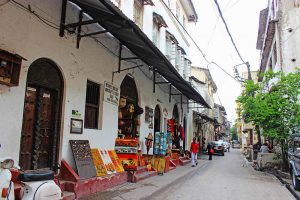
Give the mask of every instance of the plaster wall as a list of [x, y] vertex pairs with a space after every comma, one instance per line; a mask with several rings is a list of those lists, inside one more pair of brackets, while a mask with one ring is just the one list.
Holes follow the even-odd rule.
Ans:
[[[77, 110], [81, 113], [81, 117], [84, 121], [85, 106], [86, 86], [87, 79], [96, 82], [103, 86], [104, 81], [112, 82], [112, 72], [116, 70], [118, 65], [118, 58], [109, 51], [96, 43], [94, 39], [88, 37], [81, 40], [79, 49], [76, 48], [76, 39], [74, 35], [66, 34], [65, 37], [59, 37], [59, 31], [43, 23], [31, 14], [19, 8], [12, 3], [8, 3], [0, 8], [0, 27], [7, 27], [0, 32], [0, 49], [19, 54], [27, 59], [22, 64], [19, 86], [15, 87], [7, 87], [0, 84], [0, 109], [4, 114], [0, 115], [1, 140], [0, 157], [11, 156], [18, 163], [19, 158], [20, 144], [23, 114], [24, 98], [27, 74], [30, 64], [39, 58], [47, 58], [55, 62], [61, 71], [63, 77], [64, 89], [62, 109], [60, 152], [59, 159], [64, 159], [74, 167], [73, 158], [69, 144], [69, 140], [78, 139], [89, 140], [92, 148], [109, 149], [113, 149], [118, 127], [118, 107], [107, 102], [101, 101], [100, 110], [101, 117], [100, 122], [101, 126], [100, 129], [83, 129], [83, 134], [70, 134], [70, 122], [72, 110]], [[131, 73], [135, 80], [138, 90], [140, 107], [144, 108], [148, 106], [154, 109], [158, 103], [161, 108], [165, 108], [169, 112], [166, 116], [168, 119], [172, 117], [173, 107], [176, 102], [173, 98], [170, 104], [168, 94], [157, 86], [155, 95], [152, 92], [152, 81], [145, 76], [139, 69], [121, 73], [114, 76], [114, 85], [119, 87], [123, 79], [127, 73]], [[40, 14], [56, 23], [60, 17], [60, 0], [46, 1], [30, 1], [33, 9]], [[143, 152], [145, 152], [144, 139], [153, 130], [148, 128], [148, 124], [145, 123], [145, 117], [142, 113], [141, 118], [140, 136]], [[179, 106], [179, 115], [183, 118], [183, 113], [187, 112], [186, 107], [181, 111]], [[103, 87], [101, 87], [101, 100], [103, 97]], [[113, 51], [115, 46], [112, 44], [110, 47]], [[125, 62], [122, 67], [129, 67]]]

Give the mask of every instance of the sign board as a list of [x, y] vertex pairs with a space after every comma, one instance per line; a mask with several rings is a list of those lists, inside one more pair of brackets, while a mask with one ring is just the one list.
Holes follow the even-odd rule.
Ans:
[[70, 140], [69, 143], [70, 141], [71, 150], [72, 150], [79, 177], [84, 179], [87, 178], [95, 177], [96, 175], [95, 167], [93, 163], [93, 159], [92, 159], [90, 146], [88, 140]]
[[154, 112], [153, 114], [153, 109], [146, 106], [145, 109], [145, 122], [148, 123], [149, 123], [149, 128], [153, 128], [153, 121], [152, 123], [153, 119]]
[[119, 88], [110, 83], [106, 82], [104, 82], [104, 101], [105, 101], [114, 105], [118, 106], [119, 104], [119, 90], [120, 92]]

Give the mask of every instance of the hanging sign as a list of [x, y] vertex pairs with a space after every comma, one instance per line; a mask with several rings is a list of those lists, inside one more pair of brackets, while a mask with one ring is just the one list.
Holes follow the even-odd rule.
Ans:
[[115, 86], [111, 83], [109, 83], [105, 81], [104, 84], [104, 101], [105, 101], [114, 105], [118, 106], [119, 102], [119, 88]]

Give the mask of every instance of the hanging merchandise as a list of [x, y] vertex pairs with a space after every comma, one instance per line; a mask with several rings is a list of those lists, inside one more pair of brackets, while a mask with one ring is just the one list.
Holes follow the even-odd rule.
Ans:
[[121, 96], [119, 102], [119, 108], [124, 108], [126, 105], [126, 98], [123, 96]]
[[184, 140], [185, 136], [185, 134], [183, 126], [180, 124], [179, 127], [179, 131], [181, 140]]
[[134, 111], [134, 105], [132, 104], [128, 104], [128, 109], [127, 107], [128, 111], [128, 112], [133, 113]]

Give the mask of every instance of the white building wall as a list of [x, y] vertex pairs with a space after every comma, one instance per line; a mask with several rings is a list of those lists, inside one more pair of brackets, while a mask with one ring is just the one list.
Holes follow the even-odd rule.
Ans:
[[[89, 140], [92, 148], [109, 149], [113, 149], [118, 127], [118, 107], [106, 102], [102, 102], [103, 113], [101, 130], [83, 129], [83, 134], [70, 134], [70, 120], [72, 110], [78, 110], [82, 115], [82, 119], [84, 119], [85, 107], [86, 83], [88, 79], [103, 85], [104, 81], [111, 82], [112, 78], [112, 71], [116, 70], [118, 65], [118, 58], [113, 55], [90, 38], [82, 38], [79, 49], [76, 48], [76, 40], [75, 36], [66, 34], [63, 38], [59, 37], [59, 31], [48, 26], [43, 23], [34, 16], [10, 3], [0, 7], [0, 27], [7, 27], [0, 34], [0, 49], [6, 50], [20, 55], [27, 59], [22, 64], [19, 86], [10, 88], [6, 86], [0, 85], [0, 109], [3, 114], [0, 115], [1, 140], [0, 157], [11, 156], [18, 164], [20, 147], [20, 141], [22, 125], [25, 87], [28, 69], [31, 63], [39, 58], [48, 58], [56, 63], [60, 69], [64, 80], [64, 90], [62, 106], [62, 110], [60, 154], [60, 159], [64, 159], [74, 167], [73, 158], [69, 144], [69, 140], [77, 139], [82, 139]], [[175, 103], [174, 99], [169, 103], [169, 96], [157, 86], [155, 95], [152, 92], [152, 81], [145, 77], [138, 68], [133, 71], [129, 71], [135, 78], [140, 100], [140, 107], [144, 108], [148, 106], [154, 109], [157, 104], [162, 108], [166, 108], [168, 112], [168, 119], [172, 117], [173, 108]], [[49, 4], [42, 2], [36, 5], [52, 17], [60, 18], [60, 5], [59, 0], [48, 2]], [[141, 118], [140, 137], [142, 144], [145, 153], [144, 138], [152, 131], [145, 122], [145, 117], [142, 113]], [[115, 75], [114, 80], [115, 85], [119, 87], [127, 72]], [[182, 112], [178, 106], [180, 116], [187, 112], [185, 105]], [[157, 99], [160, 99], [162, 103], [158, 103]], [[103, 93], [103, 86], [100, 91]]]

